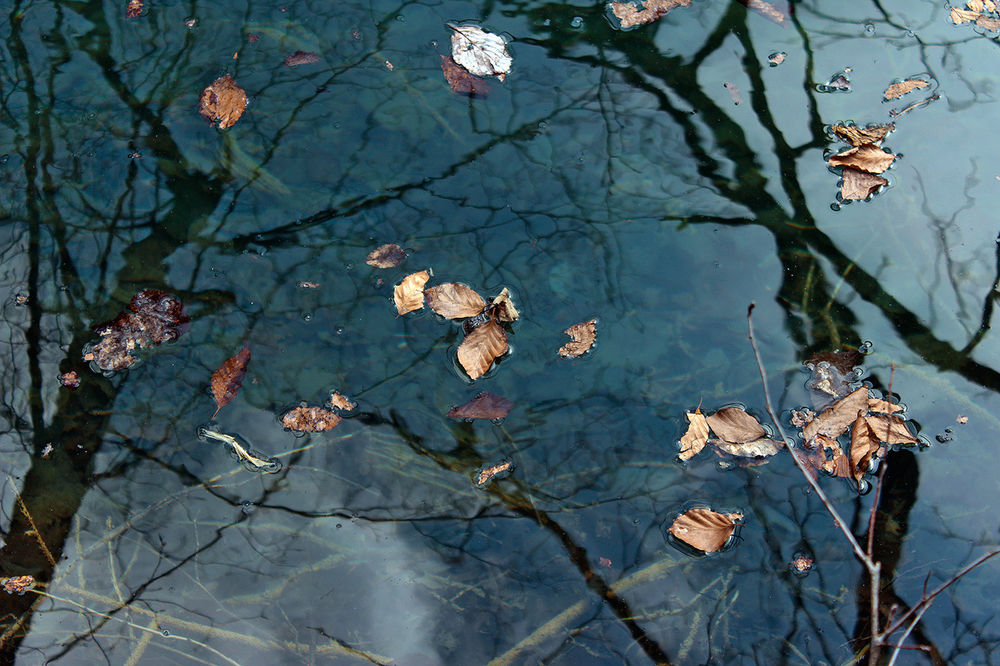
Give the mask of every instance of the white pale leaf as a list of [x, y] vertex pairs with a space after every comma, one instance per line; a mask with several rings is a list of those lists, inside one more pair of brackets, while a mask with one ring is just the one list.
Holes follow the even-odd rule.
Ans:
[[497, 76], [502, 82], [512, 66], [512, 59], [506, 49], [506, 44], [501, 36], [486, 32], [475, 26], [448, 25], [453, 31], [451, 40], [453, 60], [472, 74], [480, 77]]

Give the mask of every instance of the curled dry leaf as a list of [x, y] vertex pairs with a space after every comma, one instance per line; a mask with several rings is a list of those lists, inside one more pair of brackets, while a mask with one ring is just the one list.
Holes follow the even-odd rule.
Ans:
[[482, 467], [477, 473], [475, 477], [475, 482], [477, 486], [482, 487], [494, 480], [506, 478], [513, 470], [514, 466], [512, 462], [508, 460], [504, 460], [497, 463], [489, 464]]
[[456, 63], [450, 56], [441, 55], [441, 62], [442, 71], [452, 91], [473, 98], [487, 98], [491, 91], [488, 82], [474, 75]]
[[687, 511], [676, 518], [668, 531], [676, 538], [693, 547], [706, 553], [718, 551], [727, 543], [734, 532], [738, 520], [744, 518], [742, 513], [721, 514], [705, 508], [695, 508]]
[[281, 464], [278, 459], [257, 452], [242, 438], [225, 433], [213, 430], [207, 427], [199, 428], [199, 437], [204, 440], [214, 440], [224, 442], [234, 458], [241, 462], [247, 470], [259, 473], [275, 473], [281, 470]]
[[700, 406], [694, 413], [688, 412], [686, 413], [689, 423], [688, 429], [682, 437], [680, 441], [680, 449], [679, 458], [683, 461], [688, 460], [699, 453], [705, 445], [709, 436], [709, 427], [706, 418], [700, 411]]
[[406, 276], [394, 289], [394, 300], [399, 316], [424, 307], [424, 287], [430, 276], [429, 270], [424, 270]]
[[895, 83], [889, 86], [884, 93], [884, 99], [889, 100], [896, 99], [911, 91], [920, 89], [930, 86], [927, 81], [916, 79], [910, 79]]
[[143, 0], [128, 0], [126, 11], [126, 18], [135, 18], [140, 16], [143, 10]]
[[643, 0], [641, 10], [632, 2], [613, 2], [609, 3], [612, 13], [619, 19], [621, 28], [625, 29], [655, 21], [672, 9], [681, 6], [686, 7], [690, 6], [690, 0]]
[[457, 359], [470, 378], [476, 379], [485, 374], [495, 360], [506, 353], [509, 349], [508, 344], [507, 334], [495, 319], [490, 319], [488, 322], [472, 330], [465, 338], [457, 350]]
[[163, 290], [149, 289], [137, 293], [132, 299], [128, 307], [131, 312], [123, 312], [114, 320], [98, 326], [96, 331], [102, 338], [83, 359], [95, 363], [102, 371], [119, 370], [131, 366], [135, 361], [132, 352], [137, 348], [146, 348], [177, 339], [186, 330], [189, 319], [184, 313], [181, 302]]
[[832, 126], [832, 130], [836, 136], [852, 145], [856, 147], [866, 144], [880, 145], [884, 139], [894, 128], [894, 124], [891, 123], [883, 125], [870, 125], [865, 128], [861, 128], [855, 125], [836, 125]]
[[236, 123], [243, 113], [247, 104], [247, 98], [244, 90], [238, 86], [230, 75], [226, 74], [216, 80], [202, 91], [199, 102], [199, 113], [213, 124], [217, 122], [219, 129], [227, 129]]
[[859, 416], [852, 425], [851, 434], [850, 462], [853, 478], [859, 483], [869, 469], [873, 458], [882, 456], [881, 441], [864, 416]]
[[563, 357], [570, 358], [578, 357], [590, 350], [596, 339], [596, 318], [588, 321], [579, 323], [569, 327], [563, 332], [572, 338], [572, 341], [565, 344], [558, 350], [558, 354]]
[[306, 64], [310, 64], [320, 62], [320, 57], [315, 53], [297, 50], [285, 58], [283, 64], [288, 67], [296, 66]]
[[806, 442], [810, 442], [818, 433], [833, 438], [838, 437], [845, 432], [858, 417], [859, 412], [867, 414], [868, 406], [868, 388], [860, 387], [831, 406], [803, 428], [803, 437]]
[[21, 576], [11, 577], [0, 579], [0, 584], [5, 592], [9, 594], [16, 594], [21, 595], [33, 588], [35, 584], [35, 579], [29, 575], [23, 575]]
[[899, 416], [875, 415], [866, 417], [867, 424], [871, 427], [877, 437], [882, 441], [890, 445], [903, 444], [914, 445], [921, 444], [919, 440], [911, 434], [904, 421]]
[[865, 200], [881, 187], [888, 184], [888, 180], [880, 176], [851, 167], [845, 167], [842, 174], [841, 196], [843, 200]]
[[784, 447], [783, 443], [779, 441], [765, 437], [753, 441], [740, 443], [730, 442], [718, 439], [711, 440], [711, 443], [718, 449], [730, 455], [734, 456], [750, 458], [765, 458], [774, 455]]
[[466, 285], [458, 283], [446, 283], [423, 291], [428, 306], [441, 316], [450, 319], [473, 317], [481, 313], [486, 306], [485, 302], [479, 294]]
[[250, 359], [251, 354], [248, 346], [244, 346], [240, 352], [226, 360], [213, 374], [211, 380], [211, 388], [217, 407], [216, 414], [237, 395], [246, 373], [246, 367]]
[[61, 385], [67, 388], [72, 389], [78, 388], [80, 384], [80, 379], [78, 373], [75, 371], [69, 371], [59, 376], [59, 381]]
[[816, 445], [814, 452], [818, 456], [810, 457], [810, 461], [816, 468], [836, 477], [847, 478], [853, 477], [850, 462], [837, 441], [824, 435], [817, 435], [814, 441]]
[[456, 63], [473, 75], [482, 77], [495, 76], [502, 82], [512, 66], [512, 59], [506, 48], [506, 43], [501, 36], [487, 32], [476, 26], [467, 25], [465, 26], [448, 23], [453, 32], [451, 37], [452, 57]]
[[331, 393], [330, 402], [331, 408], [339, 409], [345, 411], [353, 411], [356, 407], [356, 403], [352, 402], [342, 395], [337, 392]]
[[801, 428], [815, 418], [815, 413], [811, 410], [804, 408], [801, 410], [793, 410], [790, 419], [791, 424], [796, 427]]
[[317, 406], [312, 407], [298, 406], [283, 415], [281, 421], [283, 427], [294, 431], [305, 432], [320, 432], [332, 429], [341, 423], [342, 418], [334, 412]]
[[366, 258], [366, 264], [376, 268], [389, 268], [397, 266], [406, 258], [407, 254], [398, 244], [384, 244], [369, 253]]
[[501, 322], [510, 323], [519, 319], [519, 313], [514, 306], [510, 296], [508, 288], [504, 287], [501, 291], [491, 302], [489, 306], [495, 317]]
[[446, 416], [455, 419], [487, 419], [491, 420], [505, 418], [509, 413], [513, 405], [512, 400], [484, 391], [468, 402], [450, 409]]
[[741, 443], [752, 442], [766, 437], [767, 433], [757, 419], [752, 416], [745, 411], [736, 407], [728, 407], [719, 410], [712, 415], [707, 417], [707, 422], [712, 431], [720, 438], [730, 443]]
[[863, 144], [830, 157], [828, 163], [832, 166], [836, 167], [840, 166], [851, 167], [870, 173], [877, 174], [886, 170], [896, 158], [895, 154], [888, 153], [873, 144]]

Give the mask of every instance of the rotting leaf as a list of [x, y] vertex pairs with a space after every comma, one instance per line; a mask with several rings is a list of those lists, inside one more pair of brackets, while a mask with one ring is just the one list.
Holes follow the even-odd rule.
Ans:
[[317, 406], [310, 407], [300, 406], [289, 411], [282, 416], [281, 423], [284, 428], [301, 432], [320, 432], [330, 430], [341, 423], [342, 418], [334, 412]]
[[888, 184], [888, 180], [880, 176], [851, 167], [845, 167], [842, 174], [841, 196], [843, 200], [865, 200], [878, 189]]
[[866, 144], [871, 144], [879, 146], [888, 134], [895, 129], [893, 122], [883, 125], [870, 125], [865, 128], [861, 128], [855, 125], [833, 125], [831, 129], [837, 137], [856, 147]]
[[485, 98], [489, 96], [491, 90], [487, 81], [472, 74], [458, 64], [449, 56], [441, 55], [441, 69], [452, 91], [473, 98]]
[[889, 100], [896, 99], [911, 91], [921, 89], [929, 86], [929, 82], [919, 79], [909, 79], [892, 84], [888, 87], [884, 93], [884, 99]]
[[718, 551], [727, 543], [734, 532], [738, 521], [744, 517], [742, 513], [721, 514], [706, 508], [693, 508], [678, 516], [673, 522], [668, 531], [676, 538], [693, 547], [706, 553]]
[[407, 255], [403, 248], [396, 244], [385, 244], [380, 246], [368, 254], [366, 258], [366, 264], [376, 268], [389, 268], [397, 266], [404, 261]]
[[489, 308], [500, 322], [510, 323], [517, 320], [520, 316], [511, 299], [508, 288], [504, 287], [501, 291], [491, 302]]
[[742, 409], [735, 407], [726, 407], [707, 417], [707, 422], [712, 431], [720, 438], [728, 442], [740, 444], [755, 441], [766, 437], [767, 433], [757, 419]]
[[862, 144], [830, 157], [828, 163], [834, 167], [842, 166], [855, 168], [870, 173], [877, 174], [886, 170], [896, 158], [894, 154], [886, 152], [881, 148], [873, 144]]
[[306, 64], [310, 64], [320, 62], [320, 57], [315, 53], [297, 50], [285, 58], [283, 64], [288, 67], [296, 66]]
[[143, 10], [143, 0], [128, 0], [126, 11], [126, 18], [136, 18], [140, 16]]
[[332, 408], [339, 409], [345, 411], [353, 411], [356, 407], [356, 403], [350, 401], [349, 399], [337, 392], [332, 392], [330, 399], [330, 404]]
[[35, 579], [29, 575], [24, 575], [20, 576], [10, 577], [0, 579], [0, 584], [5, 592], [9, 594], [16, 594], [21, 595], [30, 590], [35, 586]]
[[866, 416], [867, 423], [881, 440], [891, 445], [901, 444], [914, 445], [920, 444], [919, 440], [911, 434], [904, 421], [899, 416], [876, 415]]
[[484, 391], [471, 400], [459, 406], [451, 408], [446, 416], [453, 419], [487, 419], [491, 420], [505, 418], [509, 413], [514, 403], [510, 400], [501, 396]]
[[800, 429], [815, 418], [815, 412], [804, 407], [802, 410], [794, 410], [791, 412], [790, 421], [792, 425]]
[[438, 314], [449, 319], [472, 317], [483, 311], [486, 305], [482, 297], [470, 287], [460, 283], [446, 283], [423, 291], [428, 306]]
[[495, 360], [506, 353], [509, 349], [507, 335], [496, 319], [490, 319], [488, 322], [472, 330], [465, 338], [457, 350], [457, 359], [470, 378], [476, 379], [485, 374]]
[[730, 455], [739, 457], [752, 458], [764, 458], [772, 456], [779, 452], [785, 446], [782, 442], [767, 437], [763, 437], [756, 440], [747, 442], [731, 442], [719, 439], [710, 440], [710, 443], [718, 449]]
[[275, 473], [281, 470], [281, 462], [276, 458], [263, 455], [255, 451], [244, 441], [231, 435], [213, 430], [207, 427], [201, 427], [198, 436], [204, 440], [210, 439], [224, 442], [228, 447], [232, 455], [243, 464], [247, 470], [260, 473]]
[[709, 427], [706, 418], [701, 412], [699, 406], [694, 413], [688, 412], [686, 413], [689, 423], [688, 429], [682, 437], [680, 441], [680, 448], [679, 459], [683, 461], [688, 460], [699, 453], [705, 445], [709, 436]]
[[75, 371], [69, 371], [58, 376], [59, 381], [62, 386], [71, 389], [75, 389], [79, 387], [80, 383], [80, 379], [78, 373]]
[[596, 318], [588, 321], [579, 323], [569, 327], [563, 332], [572, 338], [572, 341], [565, 344], [557, 351], [559, 355], [566, 358], [573, 358], [578, 357], [590, 350], [596, 339]]
[[681, 6], [690, 7], [690, 0], [643, 0], [641, 10], [632, 2], [610, 2], [609, 6], [615, 16], [619, 19], [621, 28], [625, 29], [644, 24], [654, 22], [674, 8]]
[[217, 122], [219, 129], [227, 129], [236, 123], [243, 113], [247, 104], [247, 98], [244, 90], [238, 86], [230, 75], [226, 74], [216, 80], [202, 91], [199, 102], [199, 113], [213, 124]]
[[106, 371], [126, 369], [136, 361], [132, 354], [136, 348], [147, 348], [176, 339], [185, 332], [189, 318], [184, 314], [181, 302], [165, 291], [154, 289], [139, 291], [132, 299], [128, 307], [131, 312], [123, 312], [115, 320], [99, 325], [94, 330], [103, 338], [84, 356], [84, 360], [92, 361], [102, 370]]
[[858, 417], [859, 412], [868, 413], [868, 391], [867, 387], [862, 386], [838, 401], [832, 406], [823, 412], [803, 428], [803, 437], [806, 442], [810, 442], [818, 433], [833, 438], [838, 437], [845, 432]]
[[246, 367], [250, 359], [251, 354], [248, 346], [244, 346], [237, 354], [227, 359], [213, 374], [211, 380], [211, 389], [218, 408], [212, 418], [236, 396], [241, 386], [246, 373]]
[[406, 276], [394, 289], [394, 300], [399, 316], [424, 307], [424, 286], [430, 277], [430, 273], [427, 269]]
[[475, 483], [478, 487], [483, 487], [491, 481], [506, 478], [512, 472], [514, 467], [513, 462], [506, 460], [496, 463], [485, 465], [479, 469], [474, 479]]
[[843, 375], [850, 375], [857, 366], [861, 365], [864, 359], [864, 354], [856, 349], [845, 348], [832, 351], [817, 353], [802, 363], [808, 366], [817, 367], [824, 362], [840, 371]]
[[501, 36], [487, 32], [476, 26], [470, 25], [459, 25], [448, 23], [447, 26], [452, 29], [451, 43], [453, 60], [473, 75], [482, 77], [495, 76], [502, 82], [512, 66], [512, 59], [506, 48], [506, 43]]
[[881, 439], [864, 416], [859, 416], [854, 422], [851, 429], [850, 463], [853, 477], [859, 484], [860, 490], [860, 482], [870, 467], [873, 457], [880, 457], [882, 453]]

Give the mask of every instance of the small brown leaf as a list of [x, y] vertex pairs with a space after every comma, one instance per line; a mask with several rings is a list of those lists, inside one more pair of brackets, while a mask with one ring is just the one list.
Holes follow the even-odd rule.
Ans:
[[766, 437], [767, 433], [757, 419], [743, 410], [736, 407], [728, 407], [719, 410], [712, 415], [707, 417], [707, 422], [712, 431], [723, 440], [733, 443], [740, 443], [752, 442]]
[[803, 437], [806, 442], [811, 441], [818, 433], [833, 438], [838, 437], [845, 432], [858, 417], [859, 412], [868, 412], [868, 389], [863, 386], [838, 401], [832, 406], [824, 411], [812, 421], [806, 424], [803, 430]]
[[441, 55], [441, 69], [451, 89], [455, 92], [473, 98], [485, 98], [489, 96], [491, 89], [487, 81], [472, 74], [456, 63], [450, 56]]
[[[820, 468], [827, 473], [839, 478], [849, 478], [853, 476], [850, 462], [837, 441], [823, 435], [817, 435], [815, 442], [822, 445], [821, 449], [823, 453]], [[828, 453], [833, 457], [827, 458]]]
[[487, 392], [483, 392], [464, 404], [450, 409], [446, 416], [453, 419], [488, 419], [492, 420], [505, 418], [509, 413], [513, 405], [512, 401], [504, 397]]
[[956, 8], [951, 8], [950, 13], [951, 18], [955, 24], [960, 24], [964, 22], [975, 21], [981, 16], [979, 12]]
[[901, 444], [907, 444], [914, 445], [921, 444], [919, 440], [911, 434], [904, 421], [898, 416], [875, 415], [866, 417], [866, 421], [879, 439], [890, 445]]
[[879, 188], [888, 184], [888, 179], [851, 167], [845, 167], [842, 174], [841, 196], [843, 200], [865, 200]]
[[298, 406], [283, 415], [281, 420], [283, 428], [301, 432], [319, 432], [332, 429], [341, 423], [342, 418], [332, 411], [316, 406], [312, 407]]
[[366, 262], [367, 264], [376, 268], [388, 268], [398, 266], [407, 256], [406, 252], [397, 244], [384, 244], [377, 248], [367, 255]]
[[596, 318], [588, 321], [579, 323], [568, 328], [563, 332], [572, 338], [572, 341], [565, 344], [558, 350], [558, 354], [563, 357], [570, 358], [578, 357], [590, 350], [596, 339]]
[[315, 53], [298, 50], [285, 58], [284, 63], [285, 66], [289, 67], [320, 62], [320, 57]]
[[800, 429], [815, 418], [815, 412], [806, 408], [799, 410], [793, 410], [790, 419], [792, 425]]
[[472, 330], [462, 342], [457, 351], [458, 360], [471, 379], [476, 379], [485, 374], [495, 360], [508, 352], [509, 347], [506, 333], [496, 320], [492, 319], [486, 323]]
[[690, 6], [690, 0], [644, 0], [641, 11], [634, 2], [610, 2], [609, 5], [613, 13], [620, 21], [620, 27], [624, 29], [655, 21], [675, 7], [681, 6], [686, 7]]
[[143, 10], [143, 0], [128, 0], [126, 11], [126, 18], [135, 18], [140, 16]]
[[742, 513], [721, 514], [704, 508], [695, 508], [687, 511], [676, 518], [668, 531], [676, 538], [693, 547], [706, 553], [714, 552], [720, 549], [727, 543], [734, 532], [736, 525], [736, 521], [744, 518]]
[[841, 166], [852, 167], [870, 173], [877, 174], [886, 170], [896, 158], [895, 154], [888, 153], [873, 144], [863, 144], [830, 157], [828, 163], [833, 167]]
[[399, 316], [424, 307], [424, 286], [431, 276], [428, 270], [424, 270], [406, 276], [394, 289], [394, 300]]
[[853, 478], [859, 483], [870, 467], [872, 458], [880, 455], [881, 441], [864, 416], [860, 416], [854, 421], [851, 431], [851, 439], [850, 460]]
[[782, 26], [786, 18], [785, 14], [770, 3], [763, 0], [739, 0], [749, 9]]
[[514, 306], [510, 296], [508, 288], [504, 287], [501, 291], [491, 302], [489, 306], [496, 317], [499, 321], [509, 323], [515, 321], [520, 317], [519, 313]]
[[928, 82], [917, 79], [907, 79], [893, 84], [888, 87], [884, 94], [884, 99], [889, 100], [897, 99], [903, 95], [914, 90], [921, 89], [929, 86]]
[[456, 283], [447, 283], [423, 291], [428, 305], [438, 314], [449, 319], [472, 317], [478, 315], [487, 306], [479, 294], [464, 284]]
[[710, 441], [714, 446], [720, 450], [730, 455], [734, 456], [752, 458], [764, 458], [769, 457], [775, 454], [783, 448], [783, 443], [779, 441], [765, 437], [749, 442], [738, 443], [717, 439]]
[[871, 411], [886, 414], [902, 411], [902, 406], [895, 404], [883, 399], [870, 398], [868, 401], [869, 409]]
[[963, 425], [967, 423], [968, 421], [968, 417], [963, 415], [960, 415], [956, 417], [956, 422]]
[[345, 411], [353, 411], [356, 407], [356, 403], [352, 402], [342, 395], [337, 392], [331, 393], [330, 403], [331, 407]]
[[226, 360], [213, 374], [211, 380], [211, 388], [217, 407], [216, 414], [236, 396], [241, 386], [246, 373], [246, 367], [250, 359], [251, 354], [248, 346], [244, 346], [240, 352]]
[[483, 466], [477, 473], [475, 479], [476, 486], [482, 487], [491, 481], [505, 478], [512, 472], [514, 465], [510, 460], [505, 460], [497, 463]]
[[698, 454], [702, 450], [706, 443], [709, 436], [709, 427], [706, 418], [700, 411], [700, 407], [693, 413], [689, 412], [685, 413], [689, 421], [689, 425], [687, 430], [680, 440], [680, 451], [679, 458], [683, 461], [687, 460]]
[[29, 575], [23, 575], [21, 576], [11, 577], [0, 579], [0, 584], [5, 592], [9, 594], [23, 594], [34, 587], [35, 583], [35, 579]]
[[226, 74], [213, 82], [201, 93], [199, 104], [199, 112], [211, 123], [218, 123], [219, 129], [227, 129], [236, 123], [243, 113], [247, 104], [247, 98], [244, 90], [238, 86], [230, 75]]
[[59, 381], [61, 385], [67, 388], [72, 389], [78, 388], [80, 384], [80, 379], [78, 373], [75, 371], [69, 371], [59, 376]]
[[870, 125], [865, 128], [861, 128], [855, 125], [836, 125], [832, 126], [832, 130], [838, 137], [856, 147], [866, 144], [871, 144], [879, 146], [884, 139], [894, 128], [894, 124], [890, 123], [885, 125]]

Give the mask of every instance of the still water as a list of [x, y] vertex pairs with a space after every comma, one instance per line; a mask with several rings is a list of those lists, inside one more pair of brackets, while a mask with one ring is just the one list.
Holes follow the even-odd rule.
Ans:
[[[758, 370], [745, 332], [749, 302], [777, 411], [812, 405], [802, 362], [817, 352], [870, 345], [861, 380], [898, 397], [926, 446], [890, 454], [875, 542], [888, 581], [883, 609], [897, 614], [998, 542], [1000, 343], [990, 329], [998, 276], [995, 212], [1000, 204], [997, 35], [971, 23], [954, 25], [945, 2], [794, 2], [779, 23], [736, 2], [698, 0], [640, 28], [619, 31], [602, 3], [148, 1], [135, 19], [121, 1], [9, 0], [0, 15], [0, 247], [3, 576], [33, 575], [34, 591], [0, 595], [2, 662], [237, 664], [847, 664], [865, 646], [863, 569], [785, 450], [760, 466], [735, 466], [708, 450], [684, 464], [676, 459], [688, 412], [739, 404], [769, 425]], [[462, 326], [423, 310], [398, 317], [392, 289], [406, 274], [431, 268], [433, 284], [461, 281], [489, 298], [507, 286], [522, 317], [507, 327], [511, 350], [485, 377], [471, 382], [455, 361]], [[896, 663], [992, 663], [1000, 643], [995, 607], [1000, 562], [990, 560], [936, 598]], [[106, 375], [82, 359], [98, 334], [143, 289], [161, 289], [183, 301], [190, 327], [176, 341], [138, 352], [133, 367]], [[507, 38], [514, 68], [484, 99], [452, 93], [439, 64], [450, 48], [448, 22], [474, 22]], [[838, 176], [824, 159], [844, 147], [828, 126], [890, 122], [888, 185], [869, 201], [838, 202]], [[695, 558], [666, 541], [663, 530], [691, 503], [745, 514], [738, 544], [723, 552]], [[235, 126], [220, 132], [198, 115], [199, 93], [226, 72], [246, 91], [250, 104]], [[335, 430], [302, 435], [283, 429], [278, 417], [298, 404], [322, 405], [337, 390], [359, 404]], [[240, 393], [217, 414], [209, 384], [213, 371], [246, 344], [253, 354]], [[844, 479], [819, 480], [858, 538], [865, 540], [871, 501]], [[455, 421], [444, 414], [485, 390], [515, 403], [504, 421]], [[276, 473], [256, 472], [232, 457], [225, 441], [197, 436], [208, 425], [282, 464]], [[565, 327], [597, 317], [596, 347], [576, 360], [558, 357]], [[372, 269], [364, 257], [382, 243], [399, 243], [409, 254], [397, 268]], [[477, 488], [477, 471], [500, 460], [514, 463], [510, 476]], [[890, 83], [917, 76], [929, 86], [884, 102]], [[804, 578], [788, 572], [797, 552], [816, 560]], [[320, 62], [286, 67], [294, 51], [316, 53]], [[76, 370], [80, 387], [62, 387], [59, 375]]]

